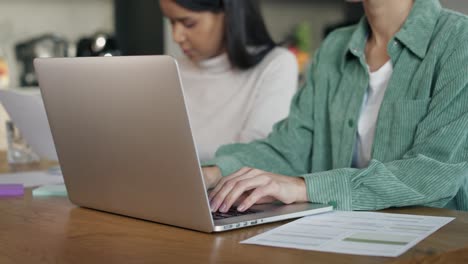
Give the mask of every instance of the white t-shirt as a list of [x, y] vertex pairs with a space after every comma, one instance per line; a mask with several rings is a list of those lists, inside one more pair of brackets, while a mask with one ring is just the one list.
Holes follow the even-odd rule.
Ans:
[[388, 84], [393, 72], [393, 64], [389, 61], [376, 71], [374, 72], [369, 72], [369, 86], [364, 98], [356, 134], [356, 141], [353, 158], [353, 167], [359, 168], [363, 168], [367, 167], [371, 159], [372, 151], [372, 147], [374, 139], [378, 115]]
[[256, 139], [265, 138], [271, 131], [274, 124], [288, 115], [291, 100], [297, 89], [298, 77], [298, 68], [295, 56], [284, 48], [277, 47], [272, 50], [258, 65], [248, 70], [240, 70], [232, 68], [226, 54], [195, 64], [186, 58], [178, 60], [179, 64], [193, 132], [200, 158], [203, 161], [213, 158], [217, 149], [224, 144], [249, 142]]

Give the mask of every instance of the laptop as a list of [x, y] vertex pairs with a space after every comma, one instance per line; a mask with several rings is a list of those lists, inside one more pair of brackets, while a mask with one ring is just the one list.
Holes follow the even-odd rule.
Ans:
[[39, 89], [35, 88], [25, 90], [16, 89], [0, 90], [0, 101], [9, 115], [14, 124], [19, 130], [22, 136], [35, 153], [37, 153], [41, 158], [45, 158], [52, 161], [57, 161], [57, 156], [50, 130]]
[[207, 192], [190, 126], [189, 115], [177, 64], [173, 58], [168, 56], [129, 56], [125, 57], [62, 58], [36, 59], [34, 63], [50, 127], [70, 200], [78, 206], [204, 232], [217, 232], [332, 211], [331, 205], [304, 203], [290, 205], [274, 204], [253, 206], [247, 213], [211, 214]]

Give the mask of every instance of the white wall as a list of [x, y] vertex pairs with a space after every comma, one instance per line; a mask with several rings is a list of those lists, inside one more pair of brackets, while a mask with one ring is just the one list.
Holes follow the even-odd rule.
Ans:
[[[113, 4], [113, 0], [0, 0], [0, 45], [6, 49], [12, 73], [11, 80], [11, 87], [17, 86], [17, 71], [13, 51], [13, 45], [21, 41], [47, 33], [54, 33], [65, 38], [69, 41], [75, 42], [81, 37], [90, 35], [99, 30], [110, 32], [114, 32]], [[4, 125], [6, 116], [2, 107], [0, 105], [0, 149], [6, 149], [5, 132]]]

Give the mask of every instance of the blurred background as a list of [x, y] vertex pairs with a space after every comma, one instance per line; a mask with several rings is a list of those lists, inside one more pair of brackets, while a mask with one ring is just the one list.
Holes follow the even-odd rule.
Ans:
[[[60, 57], [170, 54], [177, 57], [181, 54], [176, 44], [172, 42], [169, 23], [163, 19], [157, 0], [0, 0], [0, 89], [24, 89], [38, 86], [32, 63], [35, 57]], [[326, 34], [337, 27], [355, 23], [363, 14], [360, 4], [349, 4], [342, 0], [260, 0], [260, 2], [267, 25], [275, 40], [288, 48], [295, 53], [302, 68], [307, 64], [311, 56], [320, 44]], [[441, 3], [446, 7], [468, 14], [468, 0], [442, 0]], [[0, 106], [0, 150], [5, 148], [4, 122], [8, 117]]]

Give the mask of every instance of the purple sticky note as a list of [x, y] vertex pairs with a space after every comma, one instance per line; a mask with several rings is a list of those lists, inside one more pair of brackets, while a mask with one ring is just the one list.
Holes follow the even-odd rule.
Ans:
[[0, 184], [0, 197], [8, 197], [23, 196], [24, 194], [24, 188], [22, 184]]

